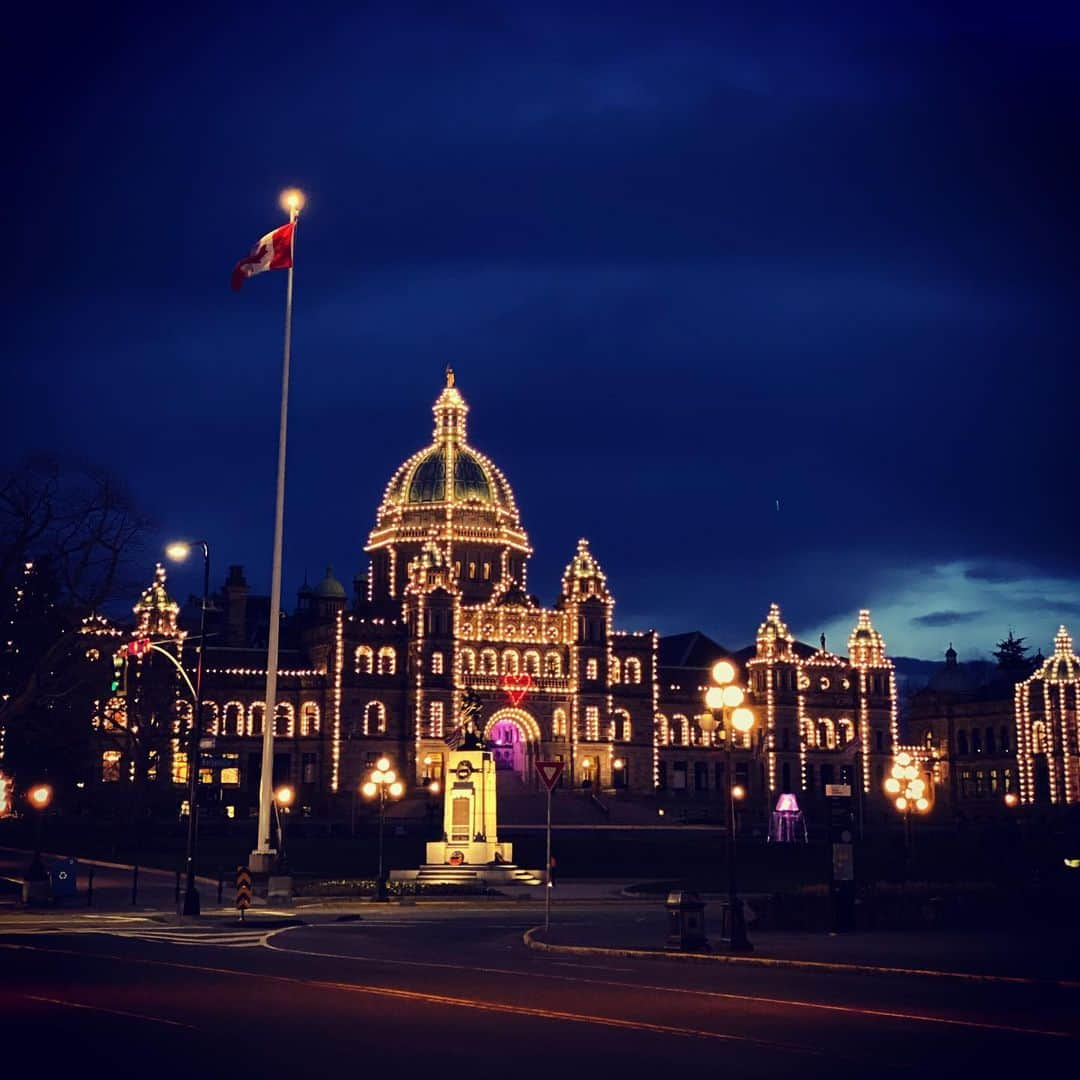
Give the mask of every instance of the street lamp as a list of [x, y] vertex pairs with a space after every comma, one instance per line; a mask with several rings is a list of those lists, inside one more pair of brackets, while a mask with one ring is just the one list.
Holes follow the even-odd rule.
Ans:
[[931, 807], [930, 792], [916, 760], [906, 751], [902, 751], [895, 756], [890, 776], [884, 781], [884, 791], [893, 798], [895, 807], [904, 815], [905, 837], [905, 866], [906, 874], [910, 874], [911, 852], [912, 847], [911, 816], [912, 812], [922, 814], [928, 812]]
[[44, 880], [47, 876], [41, 859], [44, 813], [50, 804], [52, 799], [53, 791], [50, 785], [43, 783], [34, 786], [27, 792], [27, 800], [32, 809], [38, 813], [35, 828], [35, 849], [32, 861], [27, 873], [27, 879], [37, 881]]
[[728, 873], [729, 889], [728, 904], [730, 921], [728, 943], [731, 951], [752, 951], [753, 947], [747, 936], [744, 915], [737, 888], [736, 828], [736, 801], [745, 797], [745, 788], [734, 783], [732, 748], [734, 731], [747, 735], [756, 723], [754, 713], [744, 705], [745, 693], [735, 682], [737, 674], [735, 666], [727, 660], [721, 660], [714, 665], [711, 674], [715, 684], [705, 692], [705, 703], [708, 711], [697, 718], [701, 729], [711, 743], [712, 733], [718, 726], [724, 732], [728, 789]]
[[198, 788], [200, 768], [200, 743], [202, 735], [203, 689], [204, 658], [206, 649], [206, 634], [205, 627], [209, 593], [210, 555], [208, 543], [204, 540], [171, 542], [165, 549], [167, 558], [175, 562], [183, 562], [189, 557], [194, 547], [202, 547], [204, 560], [203, 589], [200, 615], [199, 644], [195, 691], [195, 714], [189, 742], [188, 765], [189, 810], [186, 861], [186, 885], [182, 911], [184, 915], [199, 916], [201, 909], [200, 899], [196, 887], [195, 865], [197, 849], [198, 809]]
[[366, 799], [378, 799], [379, 815], [378, 871], [376, 883], [376, 899], [383, 902], [387, 899], [384, 875], [384, 837], [385, 811], [387, 800], [400, 798], [404, 792], [404, 786], [396, 777], [388, 758], [381, 756], [360, 790]]
[[274, 806], [278, 829], [278, 873], [285, 873], [287, 869], [285, 856], [283, 812], [288, 813], [295, 796], [294, 789], [288, 785], [282, 785], [274, 792]]

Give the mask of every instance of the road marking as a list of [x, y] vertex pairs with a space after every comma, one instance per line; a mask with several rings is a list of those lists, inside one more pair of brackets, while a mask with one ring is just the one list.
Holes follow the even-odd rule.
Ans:
[[1075, 1032], [1032, 1028], [926, 1014], [912, 1014], [889, 1010], [877, 1010], [853, 1006], [780, 998], [599, 979], [592, 979], [534, 971], [522, 971], [430, 961], [405, 960], [374, 956], [344, 955], [281, 947], [268, 942], [266, 947], [274, 951], [325, 958], [402, 966], [425, 967], [530, 978], [540, 978], [671, 994], [677, 994], [847, 1014], [875, 1019], [900, 1020], [1049, 1037], [1075, 1039], [1080, 1038]]
[[647, 1033], [743, 1044], [808, 1056], [836, 1056], [832, 1052], [807, 1046], [708, 1030], [591, 1014], [549, 1009], [373, 985], [309, 979], [178, 962], [102, 954], [90, 954], [69, 950], [0, 943], [0, 948], [70, 956], [86, 959], [171, 968], [247, 979], [256, 978], [262, 983], [275, 982], [315, 989], [334, 990], [443, 1006], [584, 1024]]
[[112, 1009], [104, 1007], [35, 995], [22, 994], [18, 995], [34, 1001], [67, 1007], [111, 1014], [127, 1018], [131, 1018], [193, 1030], [197, 1030], [194, 1026], [180, 1022], [127, 1011]]
[[195, 927], [144, 926], [137, 927], [69, 925], [59, 927], [54, 924], [8, 929], [0, 927], [0, 936], [54, 936], [97, 935], [154, 942], [160, 942], [188, 947], [252, 948], [265, 946], [271, 937], [291, 927], [267, 929], [231, 930], [217, 931]]
[[567, 962], [553, 961], [553, 966], [560, 966], [576, 968], [596, 969], [623, 972], [632, 972], [633, 968], [626, 968], [603, 965], [595, 965], [595, 967], [590, 965]]

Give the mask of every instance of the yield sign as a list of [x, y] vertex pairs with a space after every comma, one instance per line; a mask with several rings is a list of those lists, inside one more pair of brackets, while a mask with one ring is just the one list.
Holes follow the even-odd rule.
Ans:
[[560, 761], [538, 761], [534, 764], [541, 779], [549, 791], [552, 791], [562, 774], [564, 769], [564, 762]]

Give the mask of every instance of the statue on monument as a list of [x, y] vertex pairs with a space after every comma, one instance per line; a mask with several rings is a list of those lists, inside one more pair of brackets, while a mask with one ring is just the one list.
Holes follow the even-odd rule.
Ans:
[[483, 750], [483, 744], [480, 720], [482, 703], [475, 691], [470, 689], [465, 693], [459, 715], [457, 726], [446, 740], [452, 749], [469, 750]]

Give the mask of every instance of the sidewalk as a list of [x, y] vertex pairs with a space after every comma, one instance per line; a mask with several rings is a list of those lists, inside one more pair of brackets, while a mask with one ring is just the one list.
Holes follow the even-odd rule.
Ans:
[[865, 974], [919, 974], [930, 977], [1051, 982], [1080, 990], [1080, 929], [991, 933], [874, 931], [838, 935], [777, 931], [748, 932], [755, 951], [746, 955], [725, 953], [717, 925], [705, 924], [712, 948], [708, 953], [670, 953], [663, 949], [667, 933], [667, 914], [660, 909], [630, 923], [600, 919], [588, 925], [561, 926], [556, 915], [547, 935], [539, 928], [526, 934], [526, 945], [537, 950], [583, 955], [615, 955], [698, 960], [702, 963], [732, 963], [763, 967], [784, 967]]

